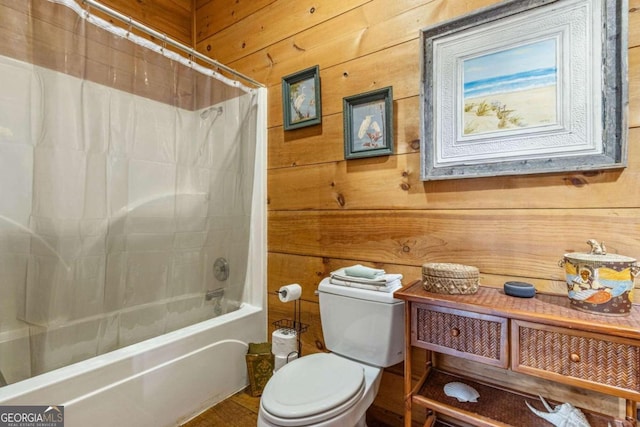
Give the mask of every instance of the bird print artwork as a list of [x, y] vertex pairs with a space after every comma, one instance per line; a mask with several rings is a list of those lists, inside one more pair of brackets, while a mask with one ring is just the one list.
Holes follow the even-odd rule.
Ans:
[[361, 124], [359, 128], [358, 134], [358, 138], [360, 139], [364, 138], [365, 135], [371, 124], [373, 115], [366, 115]]
[[294, 110], [299, 117], [303, 116], [301, 112], [302, 105], [306, 97], [304, 93], [299, 93], [296, 97], [293, 104], [294, 106]]
[[291, 117], [291, 121], [294, 123], [316, 117], [315, 99], [314, 101], [315, 93], [315, 86], [311, 80], [306, 80], [292, 85], [291, 86], [290, 99]]
[[[383, 137], [383, 130], [380, 125], [380, 123], [384, 123], [384, 111], [378, 106], [365, 106], [366, 110], [361, 112], [361, 119], [357, 134], [357, 138], [362, 149], [368, 149], [380, 147], [383, 141], [381, 141]], [[366, 114], [368, 113], [374, 113], [372, 114]]]
[[366, 133], [370, 140], [370, 144], [373, 148], [373, 146], [377, 146], [377, 142], [382, 136], [382, 132], [378, 122], [374, 121], [370, 124], [370, 128]]
[[393, 93], [391, 87], [343, 98], [344, 144], [345, 159], [351, 159], [382, 156], [393, 154], [393, 138], [394, 134], [393, 125]]

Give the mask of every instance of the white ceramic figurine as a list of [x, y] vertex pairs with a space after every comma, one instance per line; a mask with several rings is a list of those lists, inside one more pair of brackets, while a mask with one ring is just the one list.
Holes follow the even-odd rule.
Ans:
[[585, 416], [579, 409], [568, 403], [564, 403], [553, 408], [540, 396], [539, 397], [548, 412], [543, 412], [533, 408], [527, 401], [526, 404], [533, 413], [557, 427], [591, 427]]

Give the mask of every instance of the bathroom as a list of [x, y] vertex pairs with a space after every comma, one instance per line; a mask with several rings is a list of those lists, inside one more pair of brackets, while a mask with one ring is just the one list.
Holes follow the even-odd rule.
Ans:
[[[284, 283], [302, 284], [301, 319], [310, 327], [301, 337], [303, 355], [325, 350], [315, 289], [322, 278], [340, 267], [360, 263], [403, 274], [407, 283], [420, 277], [423, 262], [457, 262], [480, 267], [482, 284], [498, 287], [507, 280], [522, 280], [535, 284], [537, 289], [560, 294], [566, 292], [563, 271], [556, 263], [566, 251], [582, 251], [586, 238], [604, 239], [614, 252], [640, 257], [637, 235], [640, 211], [636, 188], [640, 182], [640, 151], [640, 2], [629, 0], [628, 64], [629, 98], [628, 123], [628, 166], [622, 170], [489, 177], [425, 182], [420, 180], [420, 29], [464, 15], [493, 4], [495, 0], [475, 0], [463, 2], [429, 1], [352, 0], [319, 4], [309, 1], [273, 0], [238, 2], [159, 0], [141, 5], [111, 0], [104, 3], [259, 81], [267, 87], [267, 149], [266, 184], [267, 235], [265, 295], [250, 296], [258, 308], [265, 297], [268, 316], [259, 337], [266, 338], [274, 321], [291, 316], [291, 306], [280, 302], [275, 292]], [[343, 97], [389, 86], [393, 87], [395, 153], [389, 156], [345, 161], [342, 127]], [[281, 77], [318, 64], [322, 90], [322, 124], [289, 131], [283, 130]], [[400, 425], [403, 411], [402, 365], [386, 369], [377, 398], [370, 411], [390, 425]], [[1, 0], [2, 8], [16, 2]]]

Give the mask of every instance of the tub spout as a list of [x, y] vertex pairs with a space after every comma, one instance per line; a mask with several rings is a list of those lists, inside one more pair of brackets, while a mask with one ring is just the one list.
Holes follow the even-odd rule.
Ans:
[[208, 290], [205, 295], [205, 301], [209, 301], [215, 298], [219, 298], [223, 296], [224, 294], [224, 288], [217, 288], [219, 289], [212, 290]]

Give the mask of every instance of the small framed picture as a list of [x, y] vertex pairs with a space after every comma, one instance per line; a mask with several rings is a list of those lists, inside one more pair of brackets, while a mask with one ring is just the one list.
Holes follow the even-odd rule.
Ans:
[[345, 159], [350, 159], [379, 156], [393, 154], [393, 96], [392, 87], [387, 87], [378, 90], [343, 98], [344, 139], [345, 149]]
[[284, 77], [283, 76], [282, 82], [283, 114], [284, 124], [284, 130], [291, 130], [321, 123], [322, 114], [321, 109], [321, 104], [319, 70], [318, 65]]

